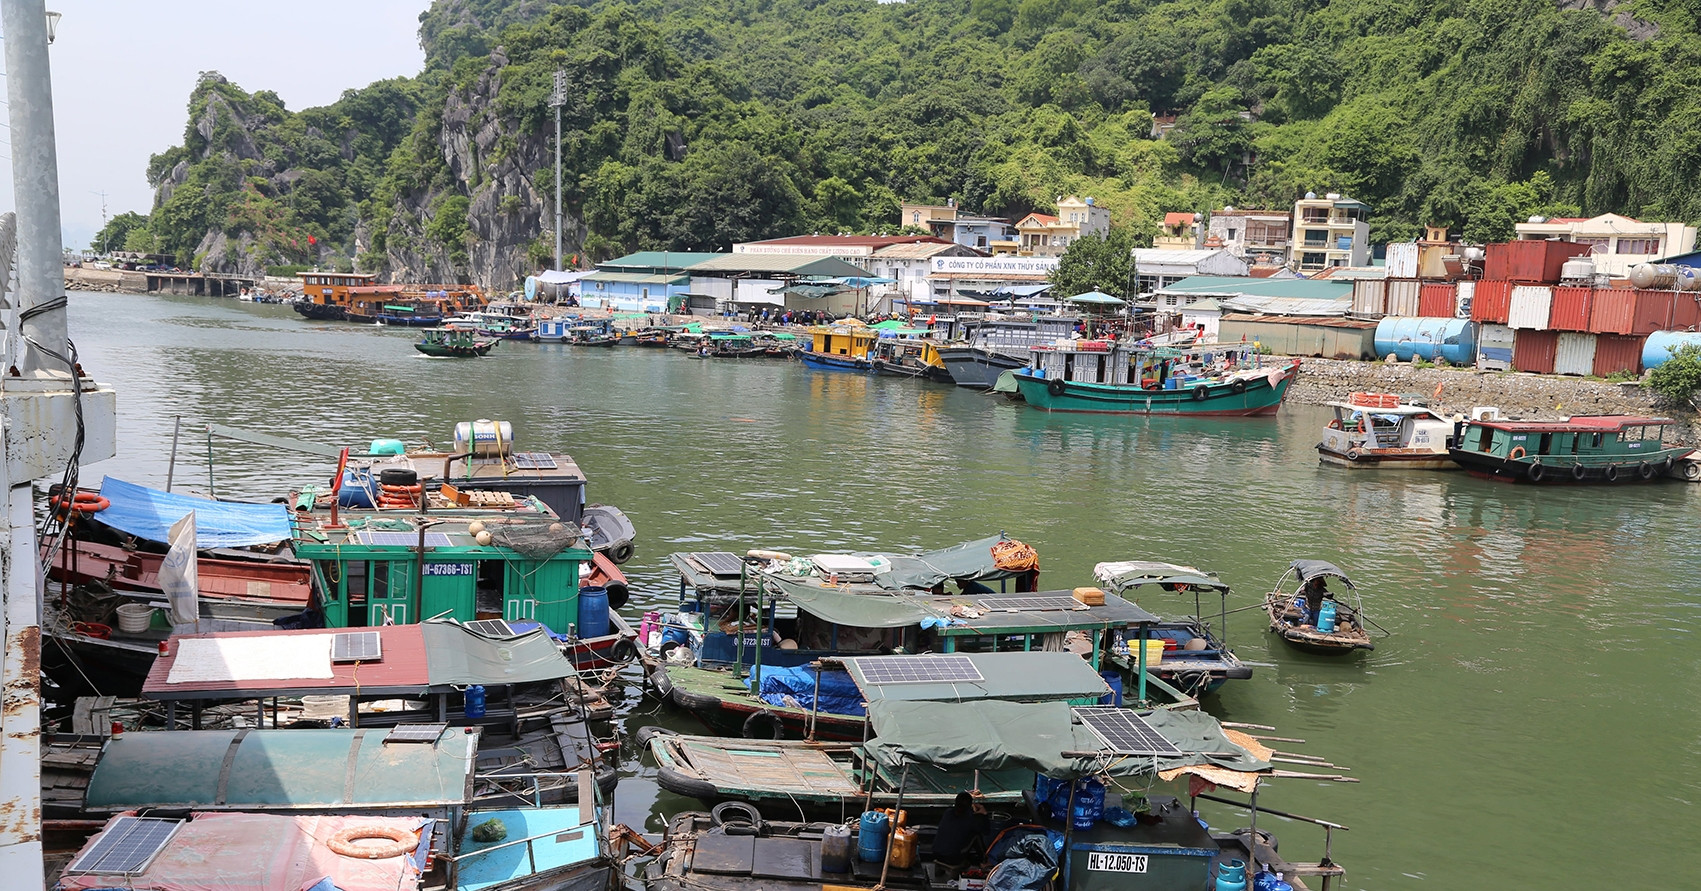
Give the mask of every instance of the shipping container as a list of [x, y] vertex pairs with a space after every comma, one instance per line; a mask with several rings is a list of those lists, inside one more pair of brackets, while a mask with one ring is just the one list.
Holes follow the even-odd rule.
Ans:
[[1511, 283], [1504, 281], [1485, 281], [1476, 282], [1472, 304], [1472, 320], [1482, 323], [1506, 324], [1510, 300]]
[[1559, 332], [1557, 341], [1554, 368], [1556, 374], [1586, 376], [1592, 374], [1594, 366], [1597, 336], [1592, 334], [1568, 332]]
[[1571, 257], [1590, 253], [1590, 246], [1578, 242], [1544, 241], [1519, 241], [1486, 245], [1484, 266], [1484, 280], [1508, 281], [1538, 284], [1555, 284], [1559, 282], [1563, 265]]
[[1644, 343], [1641, 355], [1641, 365], [1644, 370], [1657, 367], [1670, 359], [1672, 351], [1687, 345], [1701, 346], [1701, 333], [1691, 332], [1659, 332], [1648, 336]]
[[1476, 285], [1475, 281], [1461, 281], [1456, 283], [1455, 318], [1466, 319], [1471, 318], [1472, 306]]
[[1453, 283], [1425, 283], [1420, 286], [1418, 316], [1434, 318], [1454, 318], [1456, 310], [1456, 291]]
[[1507, 324], [1514, 329], [1537, 330], [1548, 330], [1551, 305], [1552, 288], [1540, 285], [1514, 285], [1511, 290]]
[[1389, 278], [1404, 279], [1414, 279], [1419, 277], [1419, 245], [1414, 242], [1405, 242], [1401, 243], [1388, 243], [1386, 251], [1385, 267]]
[[1514, 331], [1503, 324], [1481, 323], [1478, 327], [1478, 347], [1477, 366], [1480, 370], [1497, 371], [1510, 369], [1513, 357]]
[[1550, 374], [1554, 373], [1559, 332], [1530, 330], [1515, 330], [1512, 365], [1516, 371]]
[[1625, 335], [1631, 333], [1635, 303], [1635, 290], [1628, 288], [1595, 288], [1592, 292], [1588, 330], [1592, 333]]
[[1419, 316], [1419, 298], [1421, 283], [1416, 280], [1401, 280], [1389, 279], [1387, 283], [1387, 298], [1386, 313], [1391, 316], [1414, 317]]
[[1640, 374], [1642, 354], [1646, 338], [1639, 336], [1625, 336], [1601, 335], [1596, 338], [1595, 362], [1593, 371], [1594, 375], [1601, 377], [1609, 377], [1615, 374]]
[[1386, 313], [1386, 280], [1361, 279], [1354, 281], [1352, 311], [1354, 315], [1369, 316], [1379, 316]]
[[1449, 318], [1399, 317], [1387, 316], [1378, 323], [1374, 337], [1375, 354], [1380, 358], [1392, 354], [1400, 361], [1410, 361], [1414, 356], [1429, 361], [1440, 359], [1459, 366], [1470, 365], [1476, 358], [1476, 325], [1468, 320]]
[[1630, 334], [1637, 335], [1645, 335], [1670, 328], [1673, 311], [1673, 302], [1674, 292], [1668, 291], [1638, 290], [1636, 294]]
[[1674, 304], [1670, 329], [1678, 331], [1694, 330], [1701, 326], [1701, 294], [1690, 292], [1679, 292], [1674, 295]]
[[1589, 288], [1567, 287], [1553, 288], [1551, 308], [1548, 327], [1553, 330], [1576, 332], [1585, 332], [1589, 330], [1589, 311], [1593, 291]]

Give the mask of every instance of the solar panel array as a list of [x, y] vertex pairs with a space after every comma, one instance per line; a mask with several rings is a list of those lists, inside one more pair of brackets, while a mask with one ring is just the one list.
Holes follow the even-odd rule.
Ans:
[[847, 661], [855, 663], [866, 682], [877, 685], [886, 684], [944, 682], [980, 682], [984, 680], [979, 670], [966, 655], [902, 655], [897, 656], [859, 657]]
[[523, 469], [557, 469], [557, 463], [551, 454], [540, 452], [514, 452], [511, 457], [516, 468]]
[[1103, 741], [1108, 751], [1118, 754], [1136, 755], [1175, 756], [1181, 754], [1180, 750], [1132, 711], [1111, 707], [1078, 707], [1073, 710], [1088, 728]]
[[519, 635], [504, 619], [485, 619], [464, 623], [464, 627], [488, 637], [497, 638], [510, 638]]
[[180, 820], [123, 816], [115, 819], [92, 845], [77, 857], [66, 869], [67, 873], [134, 875], [144, 871], [184, 822]]
[[740, 576], [742, 567], [742, 562], [736, 554], [725, 552], [694, 552], [686, 555], [712, 574], [718, 576]]
[[[362, 530], [358, 535], [358, 540], [363, 543], [372, 545], [414, 547], [420, 542], [418, 532]], [[450, 547], [453, 543], [446, 534], [439, 532], [426, 532], [424, 542], [426, 547]]]
[[392, 728], [384, 738], [384, 743], [435, 743], [449, 726], [447, 723], [421, 723], [417, 724], [400, 724]]
[[1028, 596], [983, 598], [979, 602], [982, 607], [989, 610], [1029, 611], [1081, 610], [1089, 608], [1071, 596], [1054, 595], [1050, 596]]
[[382, 657], [380, 634], [376, 631], [338, 633], [333, 636], [332, 647], [332, 662], [380, 661]]

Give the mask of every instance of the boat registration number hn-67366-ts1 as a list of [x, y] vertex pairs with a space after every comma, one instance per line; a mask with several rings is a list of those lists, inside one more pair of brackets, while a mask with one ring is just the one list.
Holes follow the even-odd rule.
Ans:
[[1129, 873], [1147, 873], [1148, 856], [1137, 854], [1123, 854], [1099, 852], [1089, 852], [1087, 866], [1090, 871], [1111, 871]]

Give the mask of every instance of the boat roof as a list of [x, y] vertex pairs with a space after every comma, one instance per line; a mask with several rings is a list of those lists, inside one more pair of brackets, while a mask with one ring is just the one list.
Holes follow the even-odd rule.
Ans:
[[[173, 636], [169, 653], [156, 656], [142, 687], [144, 699], [177, 700], [319, 695], [400, 696], [445, 693], [471, 683], [495, 687], [575, 677], [574, 667], [541, 626], [511, 638], [494, 638], [451, 621], [432, 621], [337, 631], [321, 629], [210, 633]], [[333, 639], [340, 634], [378, 634], [380, 657], [365, 661], [332, 662]]]
[[[514, 809], [469, 811], [461, 827], [455, 848], [458, 855], [456, 888], [462, 891], [483, 891], [506, 888], [573, 887], [572, 880], [560, 879], [563, 884], [547, 883], [526, 879], [572, 865], [595, 860], [601, 855], [600, 840], [603, 836], [596, 823], [596, 810], [570, 804]], [[476, 841], [472, 831], [489, 819], [498, 819], [507, 830], [506, 838], [491, 842]], [[485, 849], [493, 850], [493, 856], [480, 856]], [[521, 847], [512, 842], [532, 839]]]
[[287, 504], [227, 502], [167, 492], [123, 481], [109, 476], [102, 479], [100, 495], [110, 503], [96, 515], [100, 523], [139, 538], [161, 543], [168, 543], [171, 526], [191, 513], [195, 515], [195, 543], [198, 548], [238, 547], [286, 541], [291, 538], [290, 515]]
[[1159, 618], [1120, 596], [1107, 596], [1103, 605], [1088, 606], [1075, 600], [1071, 591], [1033, 592], [1014, 594], [929, 595], [911, 591], [888, 591], [869, 585], [829, 585], [817, 577], [802, 578], [762, 573], [762, 579], [785, 594], [799, 610], [840, 625], [864, 628], [887, 628], [917, 625], [935, 628], [941, 636], [979, 636], [991, 634], [1045, 633], [1081, 629], [1125, 628], [1159, 622]]
[[1578, 416], [1547, 420], [1521, 420], [1509, 419], [1472, 421], [1472, 425], [1496, 429], [1521, 432], [1616, 431], [1630, 426], [1647, 425], [1671, 425], [1677, 423], [1671, 418], [1622, 415], [1602, 415], [1598, 416]]
[[151, 857], [148, 833], [130, 834], [124, 842], [119, 837], [141, 825], [159, 826], [160, 817], [113, 816], [100, 833], [89, 839], [72, 863], [97, 850], [110, 852], [102, 858], [141, 858], [145, 863], [126, 875], [64, 871], [55, 887], [68, 891], [120, 888], [153, 891], [296, 891], [328, 884], [340, 891], [405, 891], [419, 888], [426, 852], [380, 859], [342, 856], [329, 849], [330, 840], [342, 832], [355, 829], [415, 833], [433, 821], [414, 816], [398, 817], [260, 814], [248, 813], [195, 813], [167, 838], [152, 836], [159, 852]]
[[[430, 513], [431, 524], [424, 528], [423, 559], [428, 563], [463, 563], [478, 560], [583, 561], [592, 557], [574, 524], [564, 524], [540, 504], [540, 510], [466, 509]], [[339, 512], [340, 527], [330, 527], [328, 510], [297, 513], [294, 551], [301, 558], [349, 560], [364, 559], [414, 560], [421, 556], [420, 527], [413, 522], [417, 514], [384, 515], [381, 511], [348, 510]], [[470, 528], [473, 522], [487, 523], [494, 540], [488, 545], [481, 545]]]
[[1167, 591], [1178, 591], [1180, 586], [1195, 586], [1223, 592], [1229, 591], [1229, 586], [1221, 581], [1215, 573], [1202, 571], [1194, 567], [1151, 561], [1117, 561], [1097, 563], [1094, 568], [1094, 576], [1110, 590], [1122, 592], [1148, 584], [1157, 584]]
[[440, 728], [431, 740], [392, 741], [384, 729], [247, 729], [127, 733], [108, 740], [88, 784], [84, 806], [93, 811], [118, 811], [148, 807], [254, 811], [362, 808], [439, 808], [463, 805], [470, 797], [479, 737], [477, 728]]
[[1314, 578], [1333, 577], [1340, 578], [1350, 588], [1357, 589], [1355, 585], [1342, 569], [1335, 565], [1326, 561], [1301, 559], [1292, 561], [1291, 568], [1301, 582], [1307, 582]]
[[1323, 404], [1330, 407], [1379, 415], [1418, 416], [1428, 416], [1441, 420], [1445, 420], [1442, 416], [1429, 407], [1402, 403], [1390, 408], [1381, 408], [1354, 404], [1350, 402], [1340, 401], [1328, 401]]
[[[866, 702], [892, 701], [948, 703], [993, 700], [1043, 701], [1097, 698], [1111, 691], [1107, 683], [1084, 659], [1072, 652], [1034, 652], [972, 653], [856, 657], [843, 659], [847, 671]], [[880, 682], [877, 666], [897, 665], [896, 675], [927, 677], [930, 663], [961, 665], [965, 659], [981, 680], [903, 680]]]

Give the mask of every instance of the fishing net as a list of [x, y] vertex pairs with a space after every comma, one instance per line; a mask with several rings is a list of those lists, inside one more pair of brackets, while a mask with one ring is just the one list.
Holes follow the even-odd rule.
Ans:
[[578, 544], [581, 538], [581, 532], [575, 524], [559, 522], [491, 525], [486, 527], [491, 536], [492, 544], [514, 551], [530, 559], [544, 561], [569, 548]]

